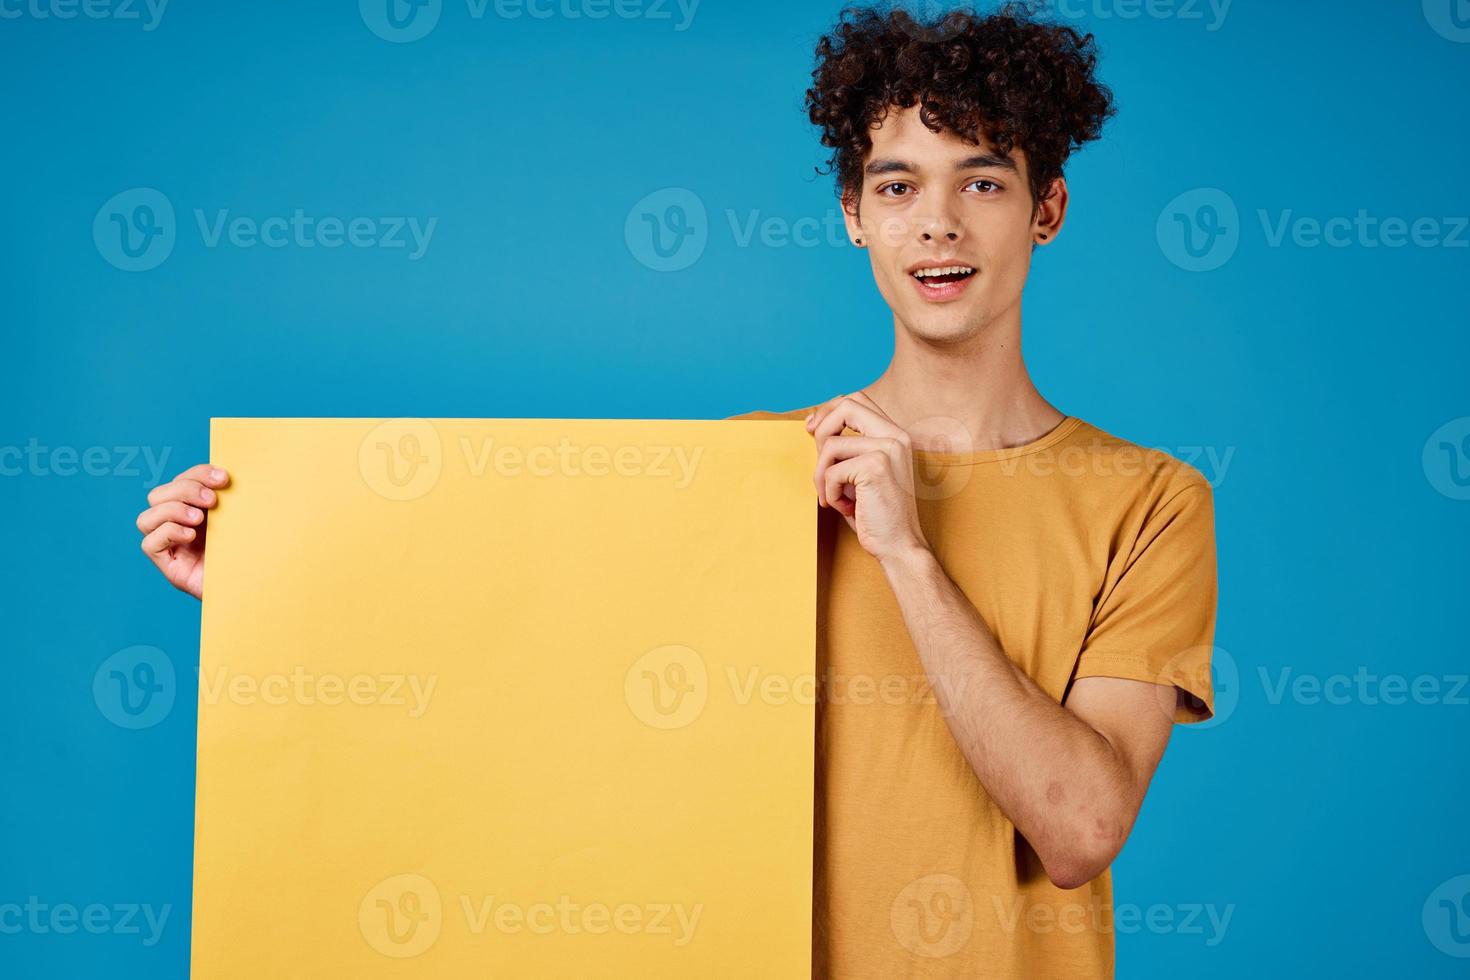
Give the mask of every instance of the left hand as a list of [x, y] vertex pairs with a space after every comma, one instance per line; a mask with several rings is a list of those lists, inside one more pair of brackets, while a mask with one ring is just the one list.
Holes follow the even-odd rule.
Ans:
[[[889, 418], [866, 394], [858, 393], [834, 399], [818, 407], [807, 420], [807, 428], [816, 440], [818, 459], [814, 477], [820, 506], [831, 507], [842, 514], [857, 535], [862, 548], [881, 561], [928, 548], [919, 520], [915, 498], [912, 449], [908, 433]], [[854, 437], [841, 435], [846, 427], [860, 433]]]

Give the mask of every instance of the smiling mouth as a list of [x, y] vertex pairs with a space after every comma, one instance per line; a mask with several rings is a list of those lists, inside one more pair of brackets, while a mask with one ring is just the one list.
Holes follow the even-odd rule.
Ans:
[[927, 287], [938, 288], [967, 280], [975, 274], [975, 268], [966, 266], [948, 266], [929, 269], [921, 269], [911, 274], [916, 281]]

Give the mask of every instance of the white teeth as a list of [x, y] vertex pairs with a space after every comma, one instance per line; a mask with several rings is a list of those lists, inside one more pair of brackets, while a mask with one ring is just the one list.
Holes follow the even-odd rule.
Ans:
[[940, 276], [951, 274], [969, 274], [975, 271], [972, 267], [958, 266], [952, 266], [948, 267], [932, 268], [920, 269], [913, 274], [919, 278]]

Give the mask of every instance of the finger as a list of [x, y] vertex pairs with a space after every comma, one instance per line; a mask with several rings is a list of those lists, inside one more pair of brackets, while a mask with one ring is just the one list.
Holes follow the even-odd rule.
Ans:
[[907, 439], [906, 433], [892, 422], [871, 409], [851, 398], [842, 398], [812, 431], [819, 447], [830, 437], [841, 433], [844, 428], [850, 428], [864, 436], [898, 439], [902, 441]]
[[861, 390], [853, 393], [849, 396], [874, 412], [884, 419], [892, 423], [892, 418], [864, 391]]
[[187, 545], [195, 540], [197, 533], [194, 528], [167, 521], [145, 536], [141, 545], [143, 551], [153, 557], [160, 556], [176, 545]]
[[[863, 455], [842, 461], [828, 468], [825, 474], [823, 488], [826, 505], [847, 517], [854, 517], [856, 508], [855, 491], [858, 485], [866, 480], [877, 457], [870, 455]], [[854, 497], [849, 497], [843, 488], [849, 486], [854, 487]]]
[[228, 485], [230, 481], [230, 477], [227, 471], [213, 464], [204, 463], [193, 466], [179, 474], [175, 477], [175, 481], [182, 479], [192, 480], [201, 484], [218, 489]]
[[203, 522], [205, 515], [203, 510], [181, 501], [174, 500], [165, 502], [150, 508], [138, 516], [137, 523], [138, 529], [146, 535], [157, 529], [166, 522], [172, 522], [188, 526], [196, 526]]
[[839, 395], [824, 402], [814, 408], [806, 417], [806, 427], [809, 432], [813, 431], [823, 418], [840, 402], [844, 395]]
[[156, 505], [175, 500], [206, 508], [212, 508], [218, 502], [218, 496], [214, 490], [192, 479], [180, 477], [172, 482], [155, 487], [148, 495], [149, 505]]
[[818, 454], [818, 462], [814, 472], [813, 479], [820, 495], [823, 486], [822, 481], [826, 469], [837, 462], [867, 453], [877, 452], [896, 458], [901, 448], [896, 440], [875, 438], [866, 436], [844, 436], [826, 440]]

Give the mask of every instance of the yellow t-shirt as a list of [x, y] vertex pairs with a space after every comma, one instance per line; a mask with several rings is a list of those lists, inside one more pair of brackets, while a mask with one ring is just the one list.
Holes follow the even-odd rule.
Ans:
[[[957, 746], [936, 704], [888, 583], [840, 515], [824, 508], [819, 524], [817, 654], [818, 682], [813, 976], [835, 980], [962, 977], [1086, 980], [1113, 976], [1114, 947], [1110, 873], [1069, 892], [1052, 885], [1033, 850], [987, 794]], [[1142, 449], [1071, 416], [1042, 438], [1018, 448], [970, 453], [915, 453], [915, 474], [921, 525], [940, 564], [980, 613], [1009, 657], [1060, 703], [1077, 677], [1110, 676], [1174, 685], [1180, 690], [1176, 721], [1205, 721], [1214, 711], [1209, 666], [1217, 600], [1212, 490], [1197, 470], [1160, 451]], [[810, 408], [783, 413], [754, 412], [739, 419], [803, 418]]]

